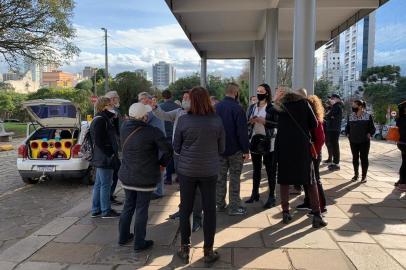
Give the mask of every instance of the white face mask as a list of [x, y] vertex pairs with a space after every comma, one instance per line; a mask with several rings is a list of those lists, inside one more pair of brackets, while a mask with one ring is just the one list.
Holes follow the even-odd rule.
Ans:
[[185, 101], [184, 99], [182, 102], [182, 107], [183, 109], [188, 111], [189, 110], [190, 110], [191, 105], [189, 100]]
[[113, 109], [109, 109], [108, 111], [114, 114], [116, 114], [116, 111]]

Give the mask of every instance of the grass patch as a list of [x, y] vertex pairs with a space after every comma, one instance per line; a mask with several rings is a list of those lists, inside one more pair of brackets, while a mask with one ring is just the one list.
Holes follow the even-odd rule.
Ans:
[[14, 136], [12, 137], [25, 137], [26, 135], [27, 124], [25, 123], [20, 123], [6, 122], [8, 123], [4, 123], [5, 131], [8, 132], [14, 132]]

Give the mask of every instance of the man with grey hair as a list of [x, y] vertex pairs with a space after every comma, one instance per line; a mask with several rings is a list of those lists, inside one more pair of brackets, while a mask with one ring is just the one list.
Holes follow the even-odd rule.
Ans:
[[[159, 129], [165, 134], [165, 128], [164, 121], [161, 120], [155, 116], [152, 112], [148, 112], [148, 118], [147, 123], [150, 125]], [[162, 176], [162, 180], [158, 185], [156, 190], [152, 195], [152, 200], [155, 200], [163, 197], [164, 195], [164, 179]], [[138, 94], [138, 101], [143, 104], [146, 105], [150, 106], [150, 105], [152, 101], [152, 97], [149, 93], [145, 92], [142, 92]]]
[[[115, 113], [115, 117], [112, 119], [112, 123], [116, 132], [116, 135], [119, 148], [119, 152], [121, 152], [120, 133], [121, 121], [121, 117], [119, 109], [120, 105], [120, 99], [118, 94], [117, 91], [110, 91], [105, 94], [105, 97], [109, 98], [111, 102], [111, 104], [113, 108], [112, 113]], [[119, 166], [114, 170], [111, 189], [110, 196], [111, 203], [114, 205], [122, 205], [122, 202], [121, 202], [117, 200], [115, 195], [114, 194], [117, 186], [118, 180], [118, 174]]]

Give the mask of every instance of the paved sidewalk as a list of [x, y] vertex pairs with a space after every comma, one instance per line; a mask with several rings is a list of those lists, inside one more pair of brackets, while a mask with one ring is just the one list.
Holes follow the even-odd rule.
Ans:
[[[394, 191], [393, 184], [398, 178], [398, 171], [400, 164], [400, 154], [395, 145], [383, 142], [373, 142], [370, 157], [370, 167], [368, 183], [362, 184], [349, 182], [352, 176], [351, 156], [348, 143], [343, 138], [341, 147], [342, 157], [341, 171], [330, 173], [322, 166], [322, 177], [329, 204], [326, 218], [330, 224], [325, 229], [317, 230], [311, 228], [311, 219], [301, 212], [292, 211], [295, 219], [290, 225], [281, 225], [281, 209], [279, 204], [275, 209], [264, 210], [261, 203], [248, 206], [248, 217], [228, 217], [224, 213], [218, 214], [217, 229], [215, 245], [221, 255], [221, 261], [215, 264], [214, 268], [255, 269], [309, 269], [313, 270], [376, 269], [406, 269], [406, 195]], [[0, 269], [55, 270], [60, 269], [77, 270], [86, 269], [90, 270], [167, 269], [183, 267], [174, 254], [179, 244], [178, 221], [167, 220], [168, 215], [176, 211], [179, 203], [179, 193], [175, 185], [167, 188], [168, 196], [151, 204], [147, 238], [154, 240], [156, 244], [153, 249], [139, 254], [134, 254], [131, 247], [121, 247], [117, 246], [118, 220], [91, 219], [89, 215], [90, 199], [82, 202], [30, 236], [22, 240], [0, 254]], [[192, 235], [193, 246], [191, 264], [185, 267], [203, 268], [202, 255], [202, 230]], [[247, 198], [250, 194], [252, 185], [251, 179], [252, 173], [250, 163], [244, 166], [243, 182], [241, 188], [243, 197]], [[267, 198], [267, 181], [261, 183], [262, 201]], [[292, 197], [291, 203], [292, 207], [300, 203], [303, 197]], [[118, 195], [123, 198], [122, 191]]]

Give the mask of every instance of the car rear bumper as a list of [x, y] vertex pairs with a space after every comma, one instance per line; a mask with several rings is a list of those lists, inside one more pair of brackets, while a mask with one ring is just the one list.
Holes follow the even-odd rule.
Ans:
[[44, 175], [47, 176], [51, 177], [64, 178], [81, 178], [86, 176], [88, 172], [87, 168], [86, 170], [64, 171], [45, 172], [33, 171], [27, 171], [19, 170], [19, 174], [20, 174], [22, 178], [38, 178]]

